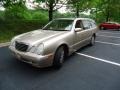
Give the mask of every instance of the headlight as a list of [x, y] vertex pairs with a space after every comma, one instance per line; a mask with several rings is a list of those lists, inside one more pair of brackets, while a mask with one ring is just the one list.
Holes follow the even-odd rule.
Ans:
[[39, 44], [38, 46], [33, 46], [30, 50], [31, 54], [32, 53], [39, 54], [37, 55], [43, 54], [44, 46], [43, 44]]

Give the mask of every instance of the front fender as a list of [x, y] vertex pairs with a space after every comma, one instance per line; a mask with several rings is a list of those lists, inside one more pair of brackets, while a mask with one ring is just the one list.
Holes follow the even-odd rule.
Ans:
[[69, 33], [63, 35], [59, 36], [58, 36], [49, 40], [45, 42], [44, 43], [44, 54], [47, 55], [45, 54], [55, 53], [58, 47], [64, 44], [68, 46], [68, 50], [70, 47], [71, 46], [73, 45], [73, 33], [71, 32]]

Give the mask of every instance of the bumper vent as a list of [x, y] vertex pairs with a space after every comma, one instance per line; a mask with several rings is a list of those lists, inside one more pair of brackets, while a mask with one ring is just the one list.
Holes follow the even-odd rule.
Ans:
[[27, 52], [28, 48], [28, 45], [25, 44], [20, 42], [15, 42], [15, 47], [18, 51]]

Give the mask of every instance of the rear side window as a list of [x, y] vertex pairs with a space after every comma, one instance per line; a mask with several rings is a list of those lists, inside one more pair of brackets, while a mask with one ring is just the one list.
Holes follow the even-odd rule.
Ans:
[[95, 28], [96, 26], [96, 25], [95, 21], [90, 21], [91, 27], [91, 28]]
[[87, 20], [83, 20], [82, 23], [83, 21], [83, 25], [84, 29], [90, 29], [91, 27], [91, 23]]
[[96, 26], [96, 25], [95, 21], [91, 20], [83, 20], [83, 25], [85, 30], [86, 29], [95, 28]]

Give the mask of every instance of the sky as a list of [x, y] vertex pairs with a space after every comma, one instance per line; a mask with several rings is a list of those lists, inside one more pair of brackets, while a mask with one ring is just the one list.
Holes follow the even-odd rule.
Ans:
[[0, 7], [0, 10], [4, 11], [5, 9], [6, 8]]

